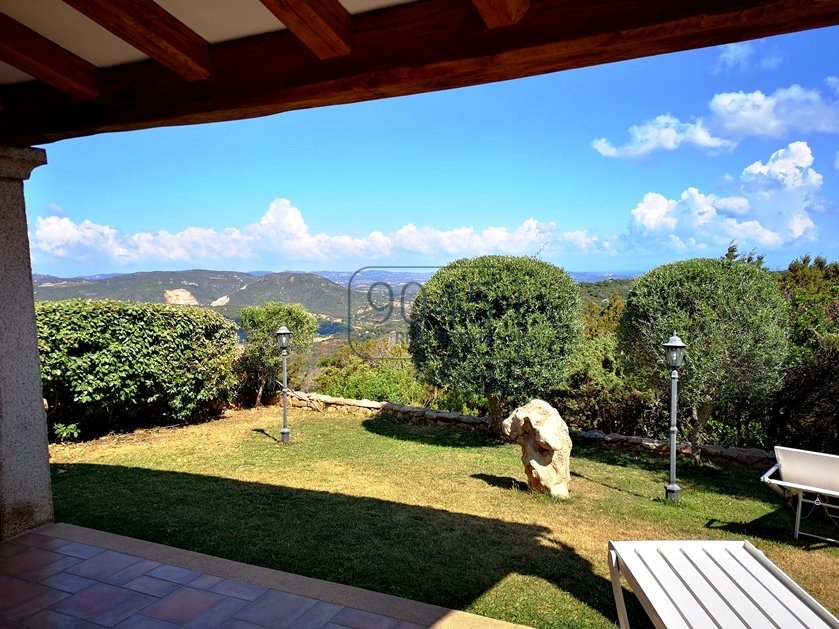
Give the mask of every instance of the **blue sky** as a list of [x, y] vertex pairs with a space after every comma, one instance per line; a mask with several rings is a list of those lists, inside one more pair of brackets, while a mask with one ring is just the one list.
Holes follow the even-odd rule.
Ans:
[[677, 259], [721, 256], [732, 239], [745, 251], [756, 250], [776, 269], [805, 253], [839, 259], [839, 27], [444, 92], [289, 113], [253, 120], [100, 135], [47, 145], [49, 164], [36, 170], [25, 186], [34, 272], [63, 276], [193, 268], [236, 270], [351, 270], [370, 265], [440, 265], [457, 258], [492, 253], [535, 255], [574, 271], [642, 270]]

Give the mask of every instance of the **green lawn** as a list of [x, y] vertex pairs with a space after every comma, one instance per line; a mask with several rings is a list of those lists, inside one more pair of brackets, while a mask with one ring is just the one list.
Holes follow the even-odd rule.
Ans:
[[[667, 472], [667, 459], [577, 446], [572, 453], [572, 498], [563, 502], [522, 490], [524, 478], [518, 447], [450, 429], [402, 424], [386, 419], [334, 413], [290, 412], [291, 445], [278, 444], [280, 412], [277, 408], [239, 412], [211, 423], [110, 437], [84, 444], [51, 446], [56, 519], [63, 521], [241, 561], [375, 590], [538, 627], [607, 627], [616, 622], [606, 556], [609, 539], [680, 538], [749, 539], [833, 612], [839, 612], [839, 548], [791, 540], [792, 511], [759, 481], [760, 472], [680, 467], [683, 501], [677, 506], [661, 500]], [[635, 599], [627, 598], [635, 622], [647, 622]]]

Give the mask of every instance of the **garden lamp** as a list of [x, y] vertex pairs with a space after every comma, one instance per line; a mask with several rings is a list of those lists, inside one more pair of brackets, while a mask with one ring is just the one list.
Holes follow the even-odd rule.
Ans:
[[677, 431], [676, 422], [678, 395], [678, 370], [683, 360], [686, 346], [674, 331], [673, 335], [664, 345], [666, 352], [666, 363], [671, 372], [670, 434], [670, 481], [665, 487], [665, 499], [676, 502], [680, 501], [680, 488], [676, 482], [676, 435]]
[[293, 333], [283, 324], [276, 332], [278, 344], [281, 351], [282, 359], [283, 410], [283, 426], [281, 432], [281, 441], [285, 446], [289, 441], [290, 431], [287, 420], [287, 361], [288, 347]]

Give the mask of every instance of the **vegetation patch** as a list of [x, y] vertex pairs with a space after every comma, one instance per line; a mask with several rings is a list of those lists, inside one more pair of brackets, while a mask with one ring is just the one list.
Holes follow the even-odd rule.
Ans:
[[49, 405], [49, 417], [60, 439], [89, 436], [137, 426], [216, 415], [225, 407], [235, 385], [232, 369], [236, 345], [233, 325], [217, 313], [194, 307], [109, 301], [40, 302], [35, 306], [44, 395]]

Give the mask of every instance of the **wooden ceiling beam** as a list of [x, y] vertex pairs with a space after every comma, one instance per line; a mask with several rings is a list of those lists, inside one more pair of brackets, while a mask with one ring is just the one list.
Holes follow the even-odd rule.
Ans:
[[67, 4], [121, 39], [171, 70], [187, 81], [196, 81], [208, 78], [210, 74], [210, 63], [209, 46], [206, 41], [152, 0], [62, 0]]
[[478, 11], [487, 27], [491, 29], [512, 25], [520, 21], [530, 6], [530, 0], [472, 0], [472, 3]]
[[49, 96], [49, 89], [38, 81], [0, 88], [0, 144], [32, 144], [103, 132], [248, 118], [293, 110], [383, 98], [465, 86], [733, 42], [839, 24], [839, 0], [682, 0], [542, 0], [535, 2], [516, 25], [489, 30], [469, 2], [462, 0], [422, 0], [353, 16], [353, 52], [324, 62], [317, 59], [285, 30], [217, 44], [211, 48], [213, 74], [207, 81], [187, 83], [150, 61], [99, 70], [99, 98], [87, 104]]
[[0, 12], [0, 60], [46, 83], [77, 100], [89, 100], [97, 97], [97, 68], [80, 57], [49, 40], [33, 30]]
[[320, 59], [328, 59], [349, 54], [352, 46], [352, 17], [338, 0], [261, 0], [264, 5], [308, 48]]

